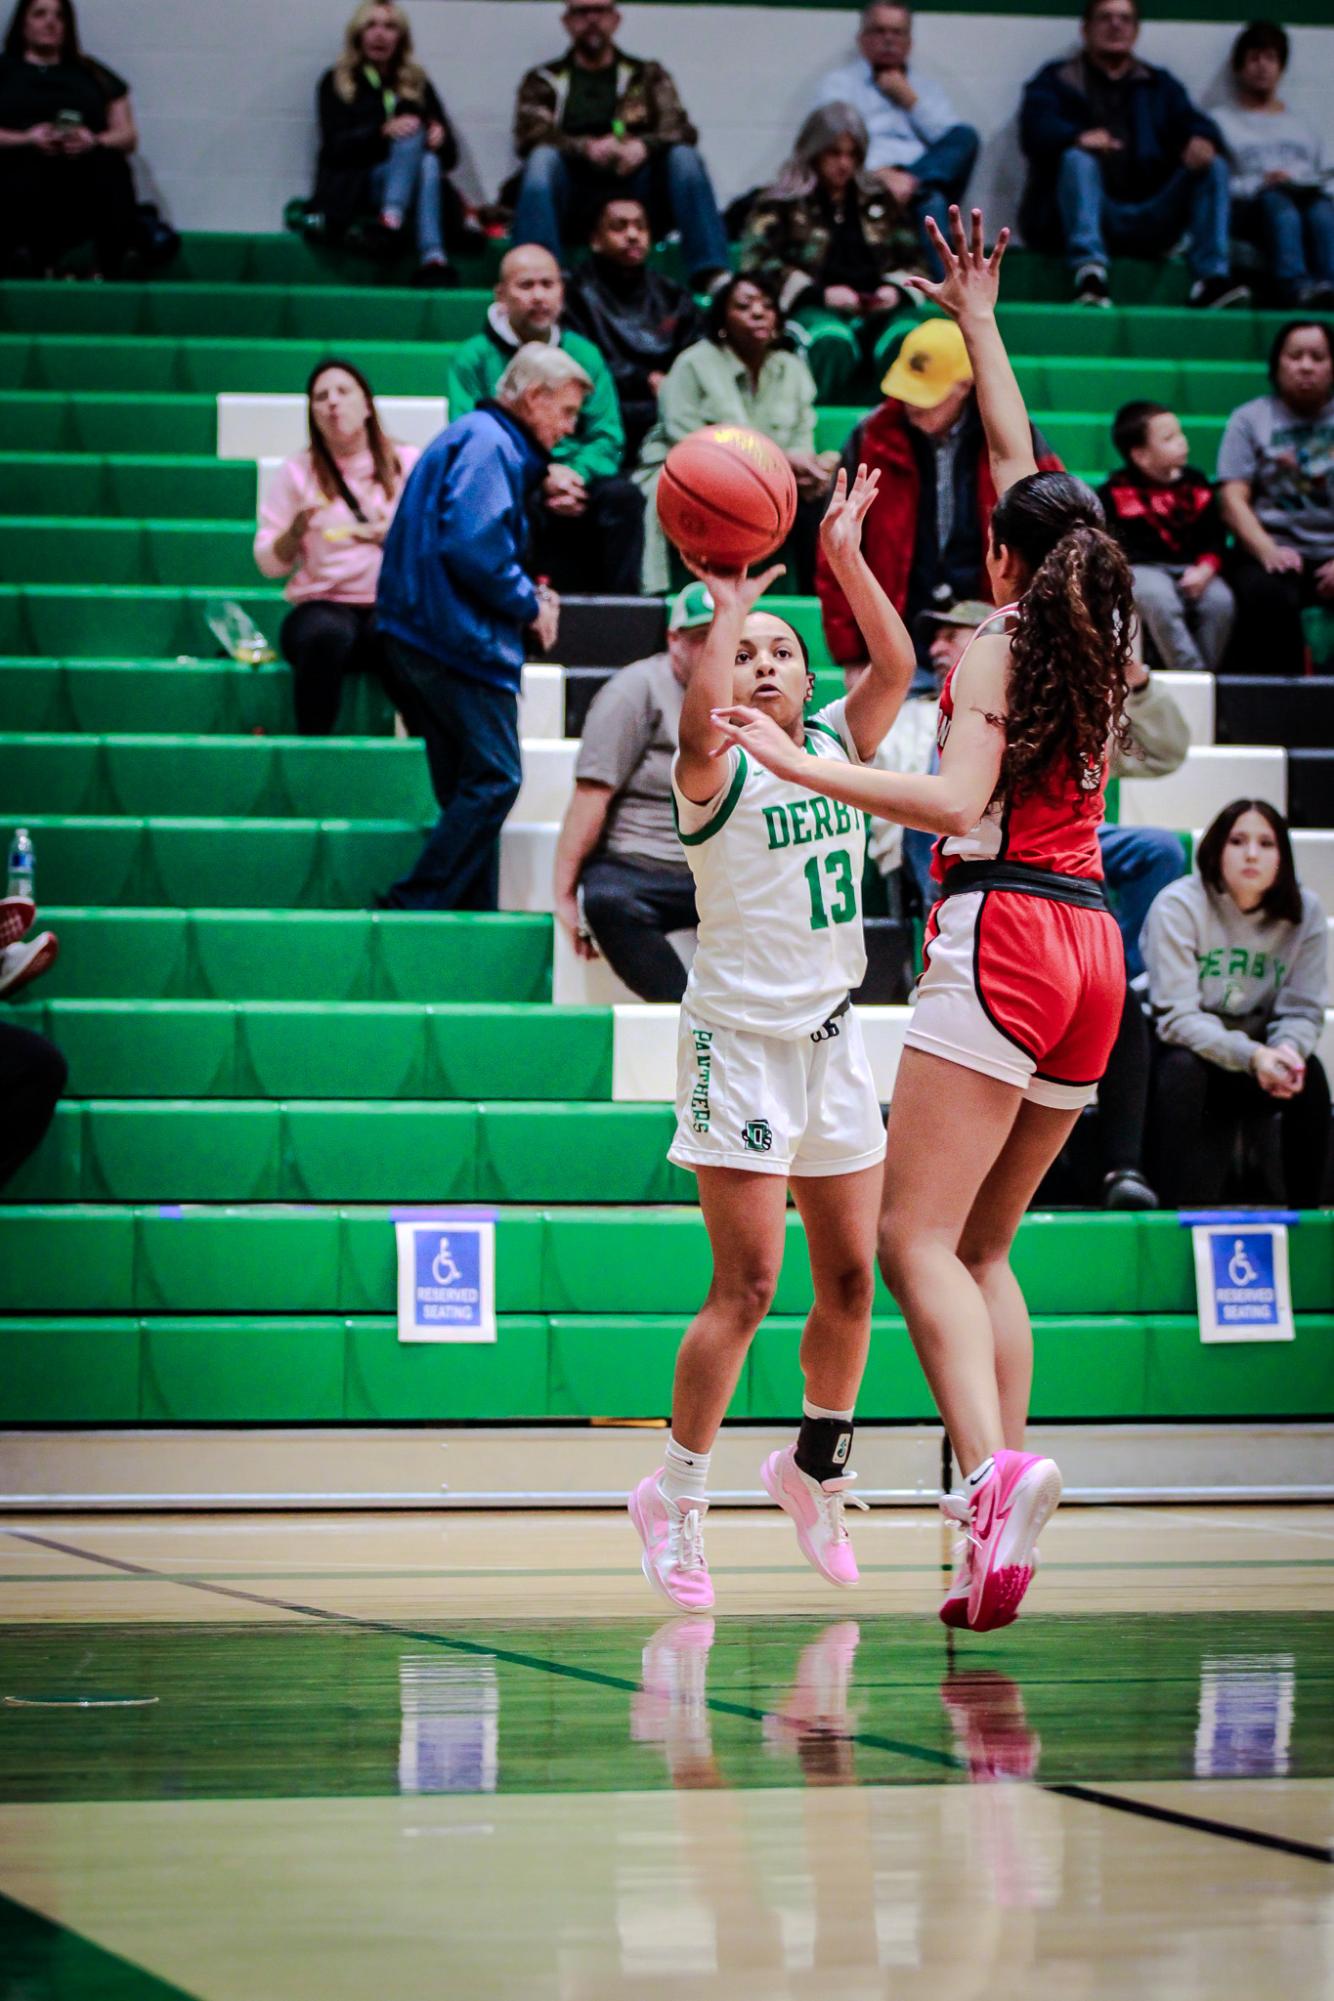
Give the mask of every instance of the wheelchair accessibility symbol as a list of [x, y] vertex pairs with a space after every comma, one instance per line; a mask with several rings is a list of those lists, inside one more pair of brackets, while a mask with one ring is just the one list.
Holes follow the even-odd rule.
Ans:
[[431, 1269], [436, 1284], [442, 1286], [455, 1285], [461, 1280], [462, 1274], [450, 1248], [449, 1237], [442, 1236]]
[[1256, 1285], [1260, 1275], [1249, 1257], [1243, 1239], [1237, 1238], [1227, 1268], [1228, 1278], [1231, 1285], [1238, 1288], [1250, 1287]]

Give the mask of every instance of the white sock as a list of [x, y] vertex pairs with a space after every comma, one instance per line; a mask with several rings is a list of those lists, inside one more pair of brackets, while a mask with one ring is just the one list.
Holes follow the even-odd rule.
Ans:
[[694, 1452], [678, 1443], [674, 1437], [669, 1437], [666, 1449], [664, 1468], [659, 1483], [663, 1495], [684, 1512], [705, 1502], [711, 1453]]
[[965, 1482], [965, 1488], [971, 1496], [994, 1468], [994, 1456], [988, 1456], [975, 1471], [968, 1475]]
[[817, 1406], [807, 1398], [803, 1398], [803, 1415], [813, 1419], [836, 1420], [851, 1423], [854, 1419], [854, 1409], [841, 1410]]

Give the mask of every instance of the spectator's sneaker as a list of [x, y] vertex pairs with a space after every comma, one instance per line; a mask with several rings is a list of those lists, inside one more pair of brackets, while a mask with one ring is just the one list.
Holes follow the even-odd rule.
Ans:
[[1136, 1168], [1111, 1171], [1105, 1178], [1103, 1185], [1103, 1208], [1110, 1211], [1147, 1211], [1159, 1209], [1159, 1198]]
[[1326, 282], [1317, 282], [1304, 289], [1298, 302], [1301, 309], [1321, 313], [1334, 313], [1334, 283]]
[[706, 1503], [683, 1512], [661, 1492], [661, 1467], [641, 1481], [629, 1497], [628, 1510], [644, 1546], [642, 1566], [646, 1579], [670, 1602], [684, 1611], [706, 1611], [714, 1604], [714, 1593], [703, 1550], [702, 1523]]
[[1249, 303], [1251, 298], [1250, 287], [1222, 275], [1198, 280], [1192, 284], [1187, 300], [1188, 307], [1198, 310], [1220, 310]]
[[22, 938], [35, 920], [36, 907], [31, 899], [20, 896], [11, 896], [0, 899], [0, 949], [10, 946]]
[[14, 944], [0, 952], [0, 998], [11, 995], [46, 971], [56, 960], [59, 950], [57, 937], [53, 932], [47, 931], [24, 943]]
[[867, 1503], [848, 1491], [856, 1474], [846, 1474], [820, 1483], [803, 1472], [795, 1463], [795, 1445], [770, 1454], [761, 1467], [761, 1479], [771, 1498], [793, 1519], [803, 1555], [830, 1582], [843, 1588], [857, 1585], [859, 1574], [842, 1511], [846, 1503], [866, 1510]]
[[461, 282], [457, 273], [449, 263], [442, 259], [430, 259], [420, 265], [413, 277], [413, 286], [424, 289], [457, 289]]
[[985, 1783], [1001, 1780], [1032, 1780], [1036, 1774], [1042, 1742], [1028, 1724], [1021, 1689], [1009, 1676], [992, 1669], [955, 1670], [944, 1677], [939, 1692], [952, 1728], [958, 1753], [966, 1760], [971, 1781]]
[[967, 1624], [973, 1631], [988, 1631], [1013, 1622], [1033, 1576], [1038, 1536], [1059, 1502], [1062, 1486], [1060, 1473], [1053, 1460], [1004, 1449], [995, 1455], [992, 1470], [968, 1499], [969, 1522], [965, 1532], [972, 1545]]
[[1076, 272], [1074, 281], [1075, 301], [1078, 305], [1108, 309], [1112, 304], [1106, 270], [1098, 264], [1087, 264]]

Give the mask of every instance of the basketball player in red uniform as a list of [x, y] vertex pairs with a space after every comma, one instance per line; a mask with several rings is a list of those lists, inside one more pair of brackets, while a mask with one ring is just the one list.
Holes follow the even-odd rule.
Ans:
[[1006, 231], [987, 256], [980, 210], [973, 210], [971, 237], [951, 211], [953, 246], [932, 229], [946, 274], [941, 282], [913, 281], [961, 326], [970, 357], [998, 495], [986, 565], [999, 612], [978, 634], [941, 694], [939, 773], [906, 776], [801, 757], [764, 716], [746, 708], [719, 712], [732, 740], [780, 775], [878, 816], [939, 835], [934, 870], [941, 894], [928, 926], [925, 967], [893, 1094], [878, 1249], [882, 1273], [899, 1303], [966, 1479], [941, 1505], [963, 1530], [959, 1567], [940, 1614], [947, 1624], [985, 1630], [1013, 1621], [1032, 1575], [1037, 1536], [1059, 1500], [1062, 1479], [1054, 1463], [1023, 1450], [1032, 1372], [1031, 1323], [1008, 1257], [1021, 1216], [1102, 1077], [1125, 998], [1123, 951], [1102, 887], [1098, 840], [1110, 746], [1124, 734], [1123, 704], [1133, 616], [1132, 579], [1090, 489], [1064, 474], [1036, 472], [1026, 409], [994, 318]]

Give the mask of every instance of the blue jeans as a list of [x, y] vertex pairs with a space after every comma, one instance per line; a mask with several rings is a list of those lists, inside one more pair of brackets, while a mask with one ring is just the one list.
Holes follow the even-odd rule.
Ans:
[[1185, 873], [1185, 857], [1179, 838], [1168, 829], [1105, 824], [1098, 830], [1106, 885], [1113, 897], [1117, 919], [1124, 938], [1128, 978], [1135, 979], [1145, 970], [1138, 941], [1150, 906], [1160, 892]]
[[925, 235], [925, 218], [930, 215], [948, 238], [948, 209], [951, 203], [961, 203], [978, 153], [980, 141], [976, 130], [965, 124], [958, 124], [947, 131], [915, 160], [908, 169], [920, 183], [914, 206], [927, 254], [928, 269], [937, 279], [943, 275], [937, 256]]
[[442, 812], [412, 870], [391, 887], [388, 907], [409, 910], [494, 910], [498, 903], [500, 832], [519, 792], [522, 779], [517, 696], [513, 691], [460, 677], [417, 649], [387, 634], [383, 642], [398, 684], [404, 688], [407, 720], [424, 739], [433, 789]]
[[1110, 251], [1143, 256], [1159, 255], [1171, 248], [1184, 227], [1188, 233], [1187, 261], [1194, 280], [1226, 276], [1229, 270], [1230, 196], [1228, 169], [1220, 157], [1198, 173], [1180, 167], [1154, 196], [1139, 202], [1115, 201], [1105, 193], [1098, 158], [1075, 145], [1064, 152], [1058, 174], [1057, 195], [1068, 262], [1074, 271], [1089, 263], [1106, 268]]
[[1313, 189], [1264, 188], [1256, 198], [1235, 204], [1234, 223], [1237, 235], [1259, 243], [1265, 252], [1270, 272], [1287, 304], [1295, 304], [1301, 289], [1312, 283], [1334, 284], [1334, 201]]
[[677, 144], [657, 151], [635, 172], [627, 176], [603, 173], [577, 157], [567, 157], [551, 146], [536, 146], [524, 164], [511, 234], [514, 244], [536, 243], [563, 259], [565, 245], [579, 240], [603, 202], [617, 194], [644, 202], [656, 234], [669, 225], [679, 230], [685, 264], [693, 279], [731, 268], [728, 245], [707, 168], [695, 147]]
[[389, 158], [372, 170], [371, 183], [379, 210], [392, 210], [405, 218], [414, 211], [419, 261], [423, 263], [444, 259], [441, 200], [441, 173], [439, 156], [427, 147], [424, 127], [409, 137], [392, 141]]

